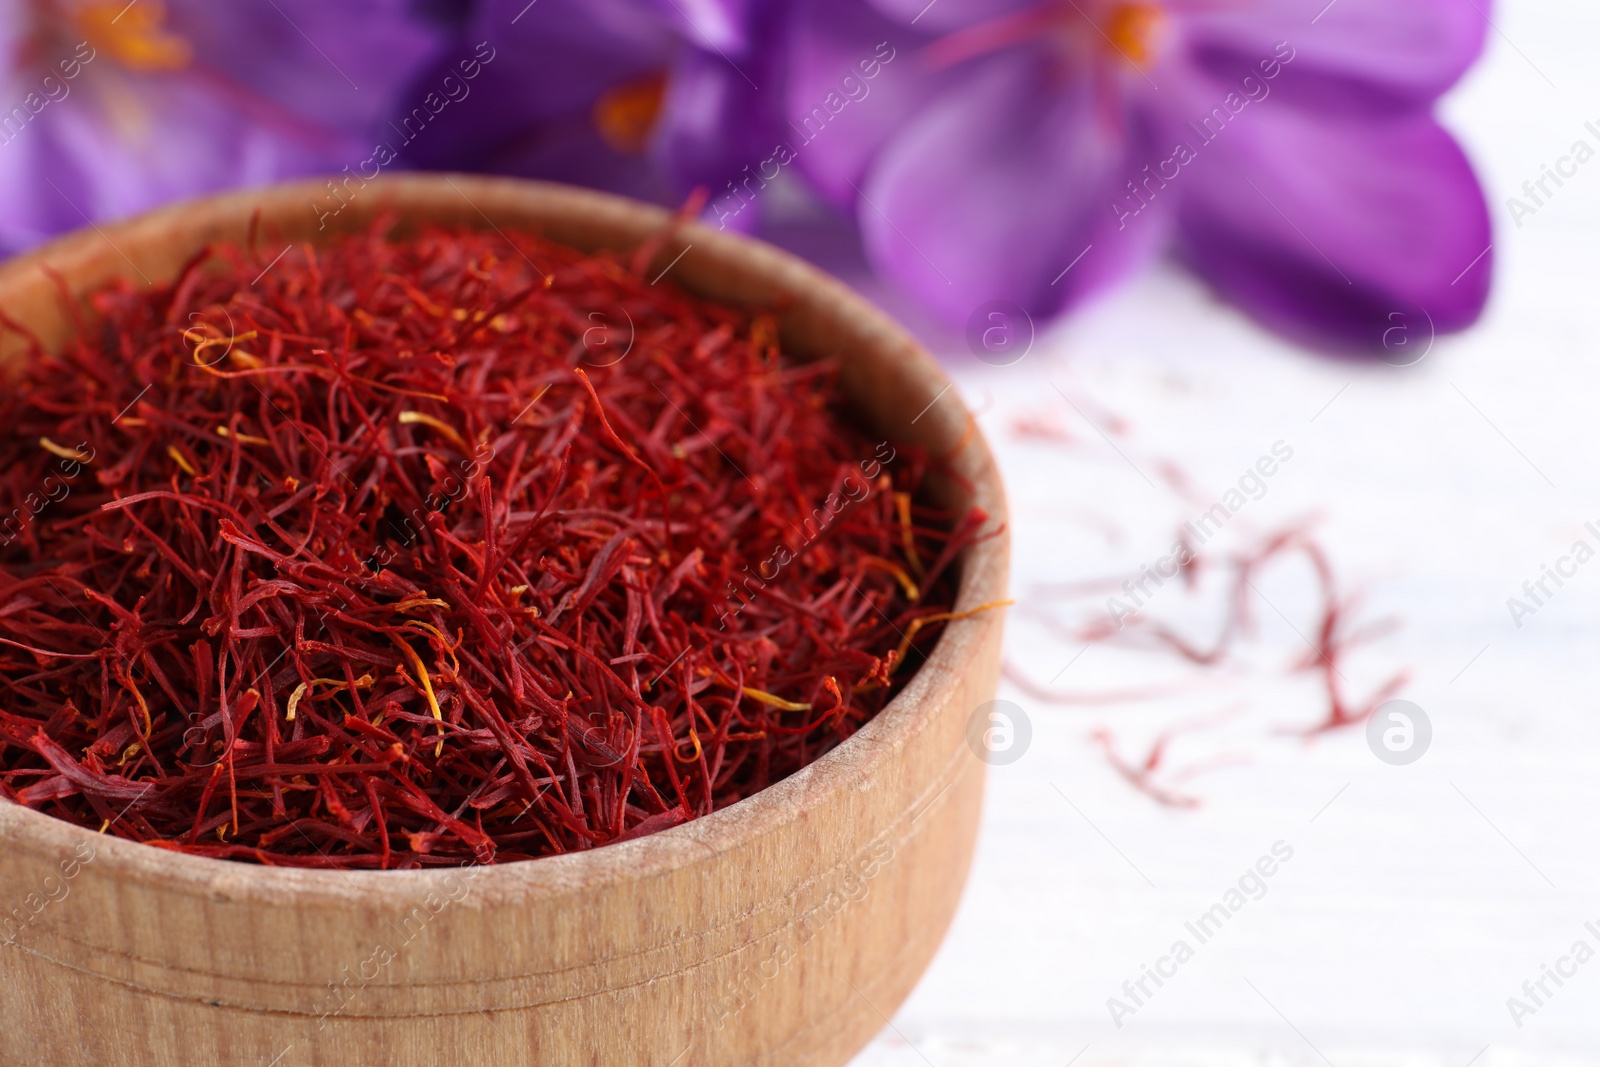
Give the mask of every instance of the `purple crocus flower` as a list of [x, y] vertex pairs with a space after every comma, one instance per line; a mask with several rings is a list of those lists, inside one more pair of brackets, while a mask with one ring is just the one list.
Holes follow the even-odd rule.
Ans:
[[294, 175], [337, 170], [370, 151], [374, 130], [397, 107], [396, 94], [441, 49], [441, 28], [412, 13], [410, 0], [133, 0], [14, 0], [0, 7], [0, 243], [0, 250], [12, 251], [92, 221], [136, 212], [170, 200]]
[[[1375, 348], [1401, 324], [1447, 332], [1473, 323], [1487, 300], [1491, 270], [1489, 221], [1481, 189], [1461, 149], [1433, 118], [1433, 105], [1479, 55], [1486, 26], [1478, 0], [1167, 0], [801, 0], [789, 86], [795, 163], [824, 197], [858, 217], [872, 264], [957, 325], [990, 299], [1012, 300], [1037, 313], [1056, 313], [1125, 274], [1157, 250], [1170, 245], [1222, 295], [1273, 328], [1322, 347]], [[898, 54], [866, 99], [851, 104], [840, 91], [884, 47]]]
[[778, 72], [781, 55], [775, 31], [788, 4], [772, 0], [485, 0], [466, 33], [473, 40], [489, 40], [498, 55], [467, 103], [445, 124], [404, 152], [407, 163], [420, 167], [481, 170], [584, 184], [669, 203], [680, 202], [695, 185], [719, 191], [744, 168], [769, 155], [782, 119], [783, 81]]

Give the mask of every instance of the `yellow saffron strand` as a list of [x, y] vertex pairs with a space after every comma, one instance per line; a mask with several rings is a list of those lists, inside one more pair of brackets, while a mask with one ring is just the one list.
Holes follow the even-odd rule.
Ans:
[[423, 424], [435, 429], [450, 439], [463, 454], [471, 455], [473, 451], [459, 432], [448, 423], [436, 417], [415, 411], [402, 411], [397, 418], [401, 424]]
[[232, 351], [232, 346], [236, 343], [256, 339], [259, 335], [257, 330], [224, 338], [220, 337], [209, 337], [198, 329], [193, 328], [182, 331], [183, 337], [194, 345], [190, 355], [197, 365], [209, 366], [209, 363], [200, 359], [201, 353], [212, 347], [226, 346], [225, 355]]
[[136, 684], [129, 678], [127, 684], [128, 688], [137, 702], [141, 712], [145, 728], [144, 739], [148, 741], [152, 732], [152, 718], [147, 704]]
[[895, 669], [904, 662], [908, 651], [917, 634], [923, 626], [942, 621], [957, 621], [969, 618], [984, 612], [1014, 604], [1014, 599], [1005, 599], [984, 604], [965, 612], [955, 613], [941, 613], [920, 617], [913, 620], [905, 633], [896, 653]]
[[694, 752], [692, 756], [686, 758], [680, 753], [682, 742], [674, 742], [674, 756], [680, 763], [694, 763], [700, 760], [703, 752], [702, 745], [697, 733], [691, 724], [690, 731], [690, 739], [694, 746]]
[[166, 450], [167, 454], [191, 477], [197, 477], [198, 473], [181, 451], [174, 445], [169, 445]]
[[444, 649], [451, 659], [453, 672], [459, 676], [460, 670], [459, 663], [454, 650], [460, 646], [459, 639], [456, 644], [452, 645], [448, 638], [435, 626], [424, 621], [412, 619], [407, 619], [404, 625], [415, 628], [438, 637]]
[[729, 678], [720, 672], [713, 671], [709, 668], [701, 668], [701, 677], [713, 677], [717, 683], [733, 688], [738, 688], [741, 696], [747, 696], [763, 704], [785, 711], [803, 711], [812, 709], [812, 704], [789, 701], [767, 691], [746, 687], [739, 687]]
[[926, 572], [916, 548], [911, 515], [911, 493], [894, 493], [894, 499], [901, 527], [903, 548], [913, 571], [920, 577], [925, 577]]
[[262, 437], [231, 431], [226, 427], [218, 425], [215, 429], [216, 434], [221, 437], [236, 440], [243, 444], [260, 445], [267, 445], [272, 444], [268, 439]]
[[747, 696], [763, 704], [785, 711], [803, 711], [812, 709], [812, 704], [789, 701], [765, 691], [748, 687], [741, 687], [741, 696]]
[[295, 721], [298, 704], [307, 692], [308, 684], [302, 681], [290, 695], [287, 704], [286, 721]]
[[427, 597], [425, 593], [399, 602], [393, 606], [396, 612], [406, 612], [429, 606], [439, 607], [448, 609], [451, 605], [446, 601], [435, 598]]
[[40, 437], [39, 442], [40, 446], [58, 457], [82, 463], [89, 461], [90, 457], [76, 450], [57, 444], [47, 437]]
[[442, 711], [435, 694], [428, 673], [419, 655], [408, 644], [397, 637], [390, 635], [394, 643], [408, 655], [417, 671], [426, 698], [429, 703], [433, 716], [439, 723], [439, 738], [436, 745], [435, 754], [436, 758], [442, 755], [444, 732]]
[[895, 577], [901, 586], [909, 600], [914, 602], [920, 599], [920, 589], [904, 569], [891, 561], [875, 556], [867, 556], [862, 559], [864, 564], [883, 570]]
[[[308, 682], [301, 682], [291, 694], [287, 703], [286, 718], [290, 722], [296, 718], [297, 706], [306, 695], [310, 686], [325, 685], [336, 689], [352, 687], [344, 679], [327, 677], [314, 677]], [[375, 680], [371, 674], [364, 674], [354, 681], [354, 689], [371, 688]]]

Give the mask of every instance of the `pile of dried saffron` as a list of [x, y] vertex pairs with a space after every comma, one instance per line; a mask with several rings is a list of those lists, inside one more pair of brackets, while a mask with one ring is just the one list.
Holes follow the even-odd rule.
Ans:
[[526, 235], [435, 229], [401, 241], [380, 227], [320, 249], [208, 248], [169, 285], [95, 293], [67, 350], [18, 361], [0, 404], [0, 797], [90, 828], [186, 853], [279, 865], [387, 869], [514, 860], [585, 849], [674, 826], [747, 797], [835, 748], [884, 706], [951, 618], [956, 558], [987, 518], [938, 512], [918, 497], [928, 460], [865, 435], [841, 418], [833, 367], [785, 361], [772, 318], [704, 303], [612, 255], [591, 256]]

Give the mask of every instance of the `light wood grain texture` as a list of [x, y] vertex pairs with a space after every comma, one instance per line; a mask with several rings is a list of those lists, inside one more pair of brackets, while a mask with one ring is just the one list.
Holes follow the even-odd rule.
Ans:
[[[316, 1067], [550, 1064], [835, 1067], [864, 1045], [908, 994], [946, 931], [969, 869], [985, 771], [966, 743], [967, 719], [996, 689], [1003, 612], [949, 625], [930, 660], [885, 711], [839, 749], [784, 782], [714, 815], [654, 836], [578, 854], [458, 872], [326, 872], [271, 869], [179, 855], [98, 835], [0, 801], [0, 921], [12, 914], [16, 941], [0, 951], [0, 1063], [59, 1065]], [[528, 228], [581, 248], [632, 248], [667, 220], [660, 210], [597, 194], [528, 182], [411, 175], [369, 184], [319, 232], [319, 184], [291, 185], [193, 203], [70, 237], [0, 267], [0, 308], [53, 345], [71, 328], [47, 264], [78, 294], [114, 279], [166, 280], [204, 241], [244, 239], [252, 212], [260, 211], [264, 260], [285, 244], [363, 226], [385, 210], [402, 219]], [[672, 282], [717, 300], [778, 307], [787, 348], [800, 355], [840, 357], [845, 387], [866, 419], [883, 435], [948, 451], [966, 438], [954, 466], [973, 487], [943, 486], [952, 499], [977, 503], [1003, 524], [1006, 505], [988, 448], [952, 392], [917, 417], [949, 384], [937, 365], [899, 328], [844, 287], [797, 260], [761, 244], [691, 225], [655, 257]], [[1003, 532], [966, 553], [958, 610], [1004, 597], [1010, 549]]]

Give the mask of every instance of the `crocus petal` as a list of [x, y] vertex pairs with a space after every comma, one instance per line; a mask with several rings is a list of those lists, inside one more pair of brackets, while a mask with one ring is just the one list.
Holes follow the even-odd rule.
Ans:
[[979, 306], [993, 299], [1012, 300], [1035, 314], [1057, 311], [1147, 256], [1160, 227], [1128, 225], [1113, 208], [1116, 190], [1132, 177], [1130, 150], [1140, 159], [1149, 154], [1140, 135], [1106, 128], [1086, 78], [1066, 85], [1050, 80], [1050, 66], [1042, 59], [1027, 63], [1009, 55], [982, 64], [962, 85], [931, 102], [885, 149], [872, 171], [857, 212], [872, 263], [954, 324], [961, 324]]
[[774, 153], [773, 129], [777, 123], [775, 90], [762, 93], [748, 77], [766, 79], [769, 72], [747, 59], [748, 70], [735, 70], [723, 55], [687, 48], [672, 71], [660, 123], [654, 135], [652, 150], [664, 174], [680, 189], [705, 184], [714, 196], [758, 169]]
[[546, 117], [509, 116], [495, 102], [527, 88], [514, 72], [502, 74], [491, 67], [484, 70], [467, 101], [451, 108], [448, 122], [435, 123], [409, 142], [397, 137], [393, 142], [406, 166], [424, 169], [461, 170], [521, 176], [591, 187], [650, 201], [669, 202], [678, 194], [669, 188], [645, 155], [620, 153], [606, 143], [596, 128], [588, 108]]
[[19, 128], [7, 131], [0, 159], [0, 243], [11, 251], [70, 228], [147, 209], [170, 200], [354, 165], [371, 150], [373, 132], [395, 103], [398, 90], [441, 48], [442, 29], [414, 15], [407, 0], [354, 0], [342, 5], [310, 0], [242, 0], [224, 5], [196, 0], [172, 0], [146, 12], [162, 43], [155, 62], [105, 29], [93, 41], [55, 55], [60, 42], [77, 40], [69, 9], [34, 9], [31, 22], [8, 19], [0, 34], [17, 65], [5, 73], [19, 95], [40, 87], [51, 99], [37, 108], [29, 104]]
[[737, 53], [745, 51], [749, 43], [747, 29], [753, 0], [651, 0], [663, 24], [677, 30], [698, 47], [714, 52]]
[[1179, 224], [1184, 255], [1221, 293], [1267, 324], [1300, 339], [1331, 347], [1377, 349], [1397, 324], [1443, 332], [1463, 328], [1478, 318], [1487, 298], [1491, 273], [1490, 226], [1483, 193], [1460, 147], [1430, 116], [1410, 113], [1382, 121], [1308, 123], [1292, 111], [1265, 106], [1199, 149], [1199, 157], [1182, 178]]
[[[782, 93], [781, 80], [772, 69], [776, 51], [751, 45], [780, 15], [780, 9], [751, 0], [582, 0], [488, 0], [470, 33], [487, 39], [498, 53], [471, 96], [427, 143], [407, 146], [405, 157], [410, 165], [477, 169], [579, 183], [659, 201], [678, 202], [697, 184], [717, 193], [772, 155]], [[620, 108], [626, 137], [607, 124], [611, 103]]]
[[906, 28], [858, 0], [807, 0], [797, 11], [791, 50], [787, 136], [798, 158], [798, 166], [819, 194], [841, 209], [853, 204], [870, 162], [878, 149], [956, 75], [926, 71], [917, 53], [928, 38], [907, 35]]
[[871, 6], [903, 27], [913, 27], [920, 32], [939, 33], [962, 28], [1037, 5], [1038, 0], [866, 0]]
[[[594, 122], [594, 108], [604, 93], [638, 79], [667, 73], [678, 42], [652, 9], [634, 0], [586, 0], [582, 3], [517, 0], [487, 0], [471, 25], [467, 40], [484, 42], [486, 58], [466, 100], [452, 105], [447, 118], [399, 148], [409, 166], [497, 172], [584, 184], [636, 195], [648, 195], [645, 157], [621, 153], [605, 143]], [[410, 96], [437, 87], [457, 65], [449, 57], [417, 78]]]
[[[693, 8], [685, 8], [685, 16], [714, 7], [727, 9], [724, 18], [738, 22], [740, 52], [707, 41], [697, 47], [680, 47], [672, 68], [660, 119], [652, 137], [651, 154], [660, 172], [672, 186], [683, 192], [703, 185], [713, 197], [738, 197], [736, 190], [769, 181], [779, 166], [782, 122], [784, 52], [776, 45], [787, 26], [788, 6], [728, 0], [703, 0]], [[742, 224], [749, 228], [756, 220], [753, 211]], [[704, 42], [704, 33], [691, 39]], [[676, 5], [683, 0], [661, 0]]]
[[604, 90], [644, 75], [666, 70], [672, 62], [679, 36], [652, 7], [633, 0], [547, 0], [529, 5], [526, 0], [488, 0], [472, 29], [474, 39], [487, 39], [497, 51], [495, 74], [498, 80], [495, 108], [509, 126], [529, 119], [545, 119], [588, 110]]
[[[329, 155], [239, 119], [239, 115], [218, 98], [194, 92], [177, 80], [148, 80], [136, 89], [84, 83], [87, 73], [69, 98], [48, 106], [0, 150], [0, 187], [8, 192], [0, 201], [0, 245], [14, 251], [63, 231], [146, 210], [172, 200], [329, 169]], [[108, 112], [90, 95], [96, 90], [118, 92], [117, 111]]]
[[305, 119], [344, 130], [366, 133], [396, 104], [396, 96], [441, 47], [441, 35], [435, 27], [411, 13], [411, 0], [232, 0], [222, 5], [213, 0], [167, 0], [167, 25], [193, 45], [194, 67]]
[[1196, 62], [1227, 83], [1282, 67], [1284, 95], [1320, 108], [1389, 112], [1398, 107], [1427, 106], [1456, 82], [1482, 51], [1489, 0], [1339, 0], [1322, 8], [1323, 0], [1260, 0], [1250, 5], [1184, 13], [1181, 23], [1184, 46]]

